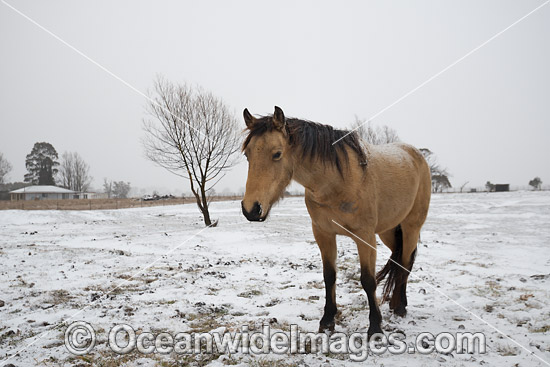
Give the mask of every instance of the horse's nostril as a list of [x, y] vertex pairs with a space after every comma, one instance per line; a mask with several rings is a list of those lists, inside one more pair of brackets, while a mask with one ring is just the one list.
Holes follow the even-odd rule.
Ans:
[[259, 202], [255, 202], [251, 212], [251, 215], [255, 217], [260, 217], [261, 213], [261, 204], [260, 206]]
[[242, 210], [244, 215], [248, 220], [253, 221], [259, 221], [261, 218], [262, 212], [262, 208], [260, 203], [259, 202], [255, 202], [250, 212], [246, 210], [244, 203], [242, 201]]

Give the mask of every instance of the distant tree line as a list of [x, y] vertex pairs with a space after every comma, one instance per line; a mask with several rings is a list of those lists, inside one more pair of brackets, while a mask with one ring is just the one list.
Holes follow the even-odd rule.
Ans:
[[123, 198], [127, 198], [131, 188], [130, 182], [118, 181], [107, 180], [105, 177], [103, 185], [104, 193], [107, 194], [108, 198], [117, 198], [121, 199]]
[[[30, 153], [26, 156], [25, 163], [27, 172], [24, 176], [24, 182], [7, 183], [7, 178], [13, 167], [0, 151], [0, 188], [4, 191], [10, 191], [31, 185], [50, 185], [62, 187], [77, 192], [85, 192], [89, 190], [93, 178], [90, 174], [90, 167], [77, 152], [64, 152], [60, 160], [57, 152], [53, 145], [47, 142], [36, 142]], [[104, 186], [104, 190], [108, 197], [119, 198], [127, 198], [131, 187], [129, 182], [120, 181], [116, 182], [105, 179]]]
[[399, 142], [400, 140], [396, 131], [386, 125], [380, 126], [374, 126], [369, 120], [368, 123], [365, 119], [361, 119], [355, 115], [355, 121], [352, 126], [352, 130], [357, 132], [362, 139], [367, 143], [376, 145], [393, 143], [394, 142]]
[[88, 190], [92, 179], [89, 166], [77, 152], [67, 152], [63, 153], [60, 164], [58, 154], [55, 148], [50, 143], [44, 142], [36, 142], [31, 151], [26, 157], [25, 163], [28, 172], [24, 175], [24, 182], [34, 185], [55, 185], [79, 192], [84, 192]]

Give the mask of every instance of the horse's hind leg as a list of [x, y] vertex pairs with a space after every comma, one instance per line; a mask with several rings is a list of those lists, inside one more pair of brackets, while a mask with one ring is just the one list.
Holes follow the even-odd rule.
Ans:
[[323, 265], [323, 275], [325, 284], [326, 296], [326, 301], [324, 310], [324, 314], [320, 322], [319, 332], [324, 332], [325, 330], [334, 331], [335, 322], [334, 318], [337, 312], [335, 287], [336, 289], [336, 259], [337, 255], [336, 236], [335, 234], [326, 232], [313, 224], [313, 233], [321, 253]]
[[390, 309], [394, 310], [394, 313], [399, 316], [406, 316], [406, 311], [407, 301], [406, 290], [408, 278], [414, 263], [420, 230], [416, 228], [409, 227], [403, 223], [402, 228], [402, 247], [400, 264], [403, 267], [399, 267], [396, 281], [392, 296], [390, 300]]
[[[407, 304], [406, 289], [407, 280], [413, 264], [418, 236], [418, 231], [411, 230], [407, 225], [400, 225], [389, 231], [379, 234], [380, 237], [386, 246], [390, 248], [393, 253], [384, 268], [377, 274], [377, 282], [381, 282], [385, 278], [387, 278], [383, 291], [383, 301], [390, 299], [389, 305], [396, 315], [405, 317]], [[416, 240], [414, 239], [416, 232]]]
[[427, 174], [424, 181], [420, 185], [416, 199], [412, 209], [408, 216], [404, 219], [400, 226], [402, 238], [401, 265], [402, 265], [400, 275], [397, 279], [392, 297], [390, 301], [390, 307], [396, 315], [403, 316], [406, 314], [407, 299], [406, 292], [407, 281], [414, 263], [421, 228], [425, 221], [427, 216], [431, 192], [431, 183]]

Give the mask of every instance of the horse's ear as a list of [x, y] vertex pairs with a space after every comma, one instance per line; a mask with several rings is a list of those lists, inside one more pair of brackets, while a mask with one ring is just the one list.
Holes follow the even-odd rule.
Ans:
[[250, 113], [246, 107], [243, 112], [243, 116], [247, 127], [250, 128], [255, 124], [256, 120]]
[[279, 130], [282, 130], [285, 126], [286, 122], [284, 114], [282, 110], [282, 109], [277, 106], [275, 106], [275, 110], [273, 116], [273, 123], [275, 128]]

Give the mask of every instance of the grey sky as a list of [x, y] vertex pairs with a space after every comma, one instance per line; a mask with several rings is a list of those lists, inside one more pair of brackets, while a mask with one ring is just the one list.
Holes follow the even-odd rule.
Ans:
[[[342, 127], [350, 127], [355, 115], [367, 119], [539, 5], [544, 1], [446, 1], [358, 2], [280, 1], [271, 5], [254, 1], [215, 1], [185, 2], [151, 1], [37, 2], [10, 0], [6, 1], [141, 91], [146, 92], [158, 72], [170, 80], [199, 84], [224, 99], [242, 122], [241, 111], [246, 107], [254, 114], [272, 113], [274, 104], [283, 108], [285, 114]], [[549, 147], [550, 127], [550, 5], [546, 6], [372, 121], [376, 124], [386, 124], [397, 130], [401, 139], [418, 147], [429, 147], [452, 174], [451, 181], [456, 187], [467, 181], [474, 186], [481, 186], [487, 181], [526, 185], [535, 175], [550, 183]], [[90, 165], [95, 187], [99, 187], [104, 177], [132, 182], [132, 186], [187, 190], [186, 183], [145, 159], [140, 141], [145, 102], [144, 98], [6, 6], [0, 3], [0, 120], [2, 127], [0, 150], [15, 168], [7, 179], [21, 181], [25, 172], [24, 161], [36, 141], [50, 141], [59, 152], [78, 151]], [[221, 181], [218, 191], [244, 187], [247, 166], [244, 160]]]

